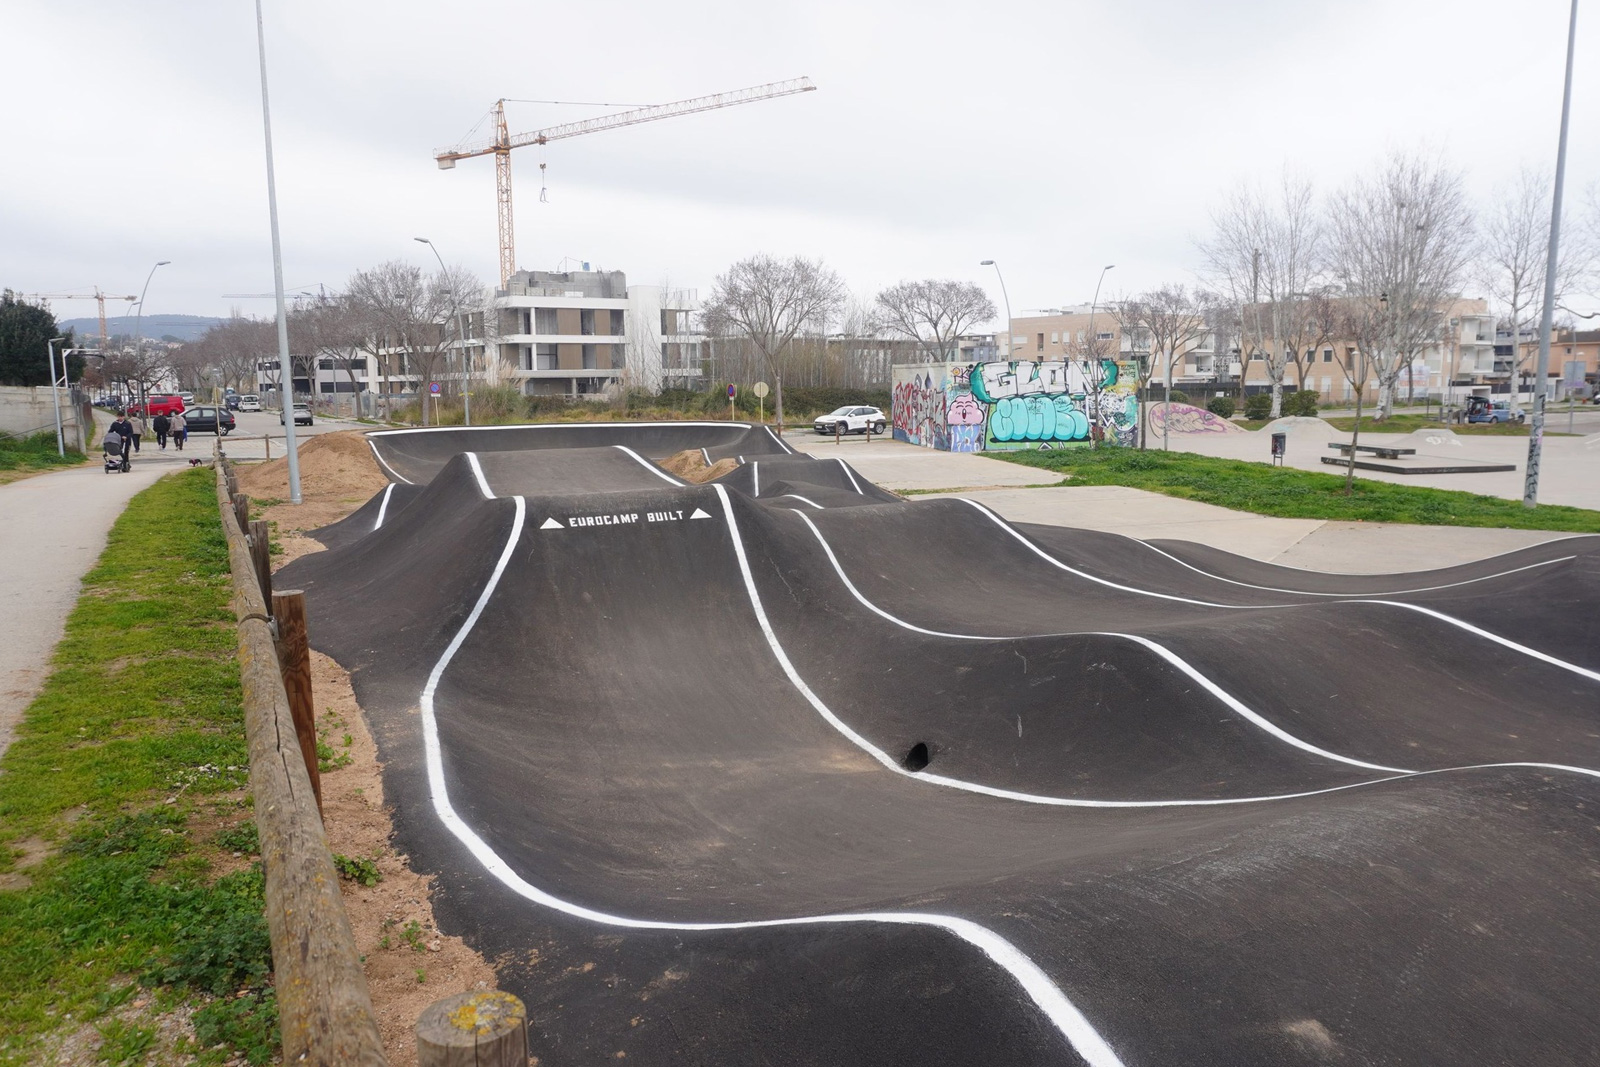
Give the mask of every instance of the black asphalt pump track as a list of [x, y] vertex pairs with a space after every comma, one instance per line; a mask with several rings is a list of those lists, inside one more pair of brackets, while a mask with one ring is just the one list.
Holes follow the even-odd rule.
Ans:
[[[435, 915], [495, 962], [502, 985], [526, 1000], [539, 1063], [754, 1064], [1591, 1064], [1600, 1056], [1600, 632], [1600, 538], [1573, 538], [1435, 573], [1338, 577], [1274, 568], [1211, 550], [1051, 528], [1015, 528], [967, 502], [808, 504], [728, 484], [684, 487], [649, 463], [669, 444], [612, 424], [613, 441], [547, 435], [540, 446], [484, 450], [485, 437], [434, 431], [428, 457], [388, 458], [413, 479], [326, 532], [329, 550], [290, 563], [279, 581], [307, 588], [313, 643], [347, 667], [378, 739], [399, 848], [436, 879]], [[799, 471], [779, 480], [843, 495], [833, 473]]]

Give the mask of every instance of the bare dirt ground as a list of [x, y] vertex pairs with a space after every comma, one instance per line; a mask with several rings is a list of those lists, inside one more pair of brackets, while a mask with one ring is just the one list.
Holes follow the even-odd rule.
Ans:
[[[333, 659], [313, 652], [313, 689], [320, 737], [334, 753], [322, 778], [324, 818], [330, 851], [363, 873], [370, 886], [346, 877], [341, 885], [358, 950], [366, 959], [366, 974], [386, 1053], [393, 1067], [410, 1067], [416, 1063], [415, 1022], [428, 1003], [453, 993], [496, 986], [496, 976], [487, 962], [456, 937], [442, 935], [435, 924], [431, 904], [432, 879], [413, 872], [405, 857], [389, 847], [393, 832], [390, 810], [385, 806], [380, 763], [366, 720], [354, 697], [348, 675]], [[275, 525], [275, 538], [284, 550], [273, 558], [275, 569], [297, 557], [324, 549], [304, 533], [344, 518], [387, 484], [360, 432], [338, 432], [308, 438], [299, 450], [303, 504], [288, 505], [287, 464], [282, 459], [237, 468], [240, 490], [252, 496], [252, 511]]]
[[721, 477], [737, 468], [739, 462], [732, 458], [724, 458], [708, 466], [701, 451], [696, 449], [682, 451], [660, 462], [660, 466], [676, 476], [692, 483], [699, 484]]

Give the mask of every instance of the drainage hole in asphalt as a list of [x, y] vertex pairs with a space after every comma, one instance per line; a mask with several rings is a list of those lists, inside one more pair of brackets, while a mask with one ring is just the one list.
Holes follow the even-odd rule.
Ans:
[[903, 765], [908, 771], [919, 772], [926, 768], [930, 761], [929, 746], [924, 742], [919, 742], [912, 746], [904, 758]]

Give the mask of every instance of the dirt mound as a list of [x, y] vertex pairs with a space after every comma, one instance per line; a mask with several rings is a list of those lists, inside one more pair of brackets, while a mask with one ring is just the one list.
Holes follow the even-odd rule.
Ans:
[[680, 478], [691, 483], [699, 484], [717, 479], [737, 468], [739, 464], [735, 458], [724, 458], [709, 466], [706, 463], [704, 454], [698, 449], [687, 449], [679, 452], [659, 462], [659, 466]]
[[[303, 438], [298, 446], [302, 496], [318, 498], [356, 498], [358, 504], [385, 487], [389, 482], [377, 466], [363, 433], [356, 431], [341, 431]], [[257, 499], [285, 499], [289, 496], [287, 459], [280, 458], [258, 464], [237, 468], [240, 490]]]

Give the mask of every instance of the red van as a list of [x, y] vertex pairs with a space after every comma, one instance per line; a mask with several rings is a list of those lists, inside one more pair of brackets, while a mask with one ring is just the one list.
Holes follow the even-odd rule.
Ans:
[[[160, 415], [170, 415], [185, 411], [185, 406], [181, 398], [174, 394], [153, 394], [148, 397], [148, 416], [153, 417]], [[139, 403], [131, 404], [128, 410], [129, 415], [138, 415], [144, 413]]]

